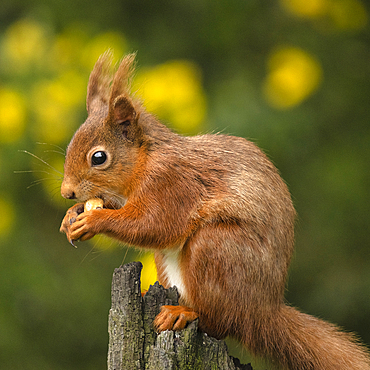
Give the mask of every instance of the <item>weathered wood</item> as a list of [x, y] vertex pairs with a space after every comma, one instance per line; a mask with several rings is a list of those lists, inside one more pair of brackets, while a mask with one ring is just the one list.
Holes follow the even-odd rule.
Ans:
[[123, 267], [116, 269], [113, 275], [112, 288], [112, 303], [109, 315], [109, 341], [108, 364], [108, 370], [133, 369], [143, 369], [143, 344], [144, 333], [142, 309], [142, 301], [140, 283], [140, 278], [141, 266], [134, 264], [128, 264]]
[[230, 370], [252, 370], [251, 364], [241, 365], [239, 361], [228, 355], [225, 342], [210, 337], [206, 334], [199, 331], [197, 319], [181, 332], [167, 331], [157, 334], [153, 327], [153, 320], [159, 312], [162, 305], [178, 305], [178, 294], [176, 288], [164, 289], [158, 282], [151, 286], [145, 296], [141, 297], [140, 284], [140, 277], [142, 266], [140, 262], [133, 262], [116, 269], [113, 275], [112, 288], [112, 305], [109, 315], [109, 337], [108, 370], [129, 370], [133, 369], [152, 370], [209, 370], [213, 369]]

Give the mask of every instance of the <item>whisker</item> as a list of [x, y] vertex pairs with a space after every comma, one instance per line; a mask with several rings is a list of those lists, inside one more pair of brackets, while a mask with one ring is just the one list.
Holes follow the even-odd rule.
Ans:
[[41, 158], [32, 153], [27, 151], [28, 150], [19, 150], [19, 152], [22, 152], [27, 154], [35, 158], [43, 163], [54, 171], [62, 176], [63, 176], [63, 173], [62, 173], [56, 169], [47, 162]]
[[121, 265], [122, 267], [124, 263], [128, 253], [129, 247], [126, 247], [126, 252], [124, 256], [122, 261]]
[[25, 188], [28, 189], [36, 185], [38, 185], [43, 182], [49, 180], [49, 181], [52, 180], [57, 181], [53, 178], [45, 178], [41, 179], [35, 180], [27, 187]]
[[[16, 174], [27, 173], [44, 173], [48, 175], [55, 176], [56, 176], [56, 175], [50, 172], [43, 170], [16, 170], [12, 172]], [[63, 178], [58, 176], [58, 177], [56, 178], [61, 179]]]
[[90, 259], [90, 262], [94, 261], [96, 259], [101, 256], [102, 252], [102, 251], [97, 254], [97, 255]]
[[60, 185], [58, 182], [58, 185], [57, 183], [53, 189], [50, 189], [50, 192], [53, 198], [56, 196], [60, 196]]
[[91, 254], [92, 256], [92, 257], [89, 261], [91, 262], [100, 257], [104, 252], [105, 251], [98, 247], [98, 245], [99, 243], [97, 239], [95, 239], [94, 242], [94, 246], [90, 251], [88, 254], [88, 255]]
[[81, 261], [80, 264], [81, 266], [85, 261], [86, 259], [92, 252], [96, 247], [96, 243], [95, 245], [93, 245], [90, 249], [85, 255]]
[[61, 147], [55, 144], [47, 143], [40, 142], [36, 142], [37, 145], [49, 145], [54, 147], [60, 150], [61, 151], [56, 151], [56, 153], [60, 153], [64, 155], [65, 155], [65, 149], [64, 149]]
[[64, 156], [65, 156], [65, 153], [57, 150], [45, 150], [44, 153], [55, 153], [60, 154]]

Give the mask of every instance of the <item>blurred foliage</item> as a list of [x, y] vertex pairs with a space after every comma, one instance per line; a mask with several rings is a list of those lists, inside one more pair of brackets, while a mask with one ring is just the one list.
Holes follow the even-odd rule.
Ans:
[[122, 263], [139, 258], [144, 264], [142, 284], [145, 290], [156, 278], [152, 254], [127, 248], [108, 238], [99, 236], [73, 249], [58, 231], [60, 222], [70, 203], [61, 198], [59, 190], [63, 172], [64, 150], [75, 130], [86, 117], [84, 103], [88, 76], [98, 56], [108, 48], [113, 50], [117, 63], [125, 52], [138, 51], [138, 68], [134, 83], [135, 93], [143, 98], [147, 108], [178, 132], [186, 134], [220, 131], [250, 138], [268, 153], [289, 185], [298, 213], [296, 253], [292, 265], [287, 295], [288, 301], [305, 311], [337, 323], [349, 330], [355, 331], [370, 345], [370, 264], [368, 230], [369, 224], [370, 149], [369, 108], [370, 81], [369, 4], [363, 0], [269, 0], [264, 2], [235, 0], [213, 2], [206, 0], [181, 2], [112, 0], [106, 2], [18, 0], [3, 0], [0, 12], [0, 280], [0, 369], [100, 369], [105, 366], [107, 347], [107, 316], [110, 304], [110, 285], [113, 269]]
[[135, 83], [138, 89], [138, 93], [144, 101], [147, 109], [154, 114], [158, 116], [163, 120], [171, 123], [173, 127], [180, 131], [190, 133], [197, 133], [205, 118], [206, 108], [205, 97], [201, 83], [201, 77], [197, 67], [193, 64], [187, 61], [172, 61], [160, 65], [150, 69], [139, 71]]

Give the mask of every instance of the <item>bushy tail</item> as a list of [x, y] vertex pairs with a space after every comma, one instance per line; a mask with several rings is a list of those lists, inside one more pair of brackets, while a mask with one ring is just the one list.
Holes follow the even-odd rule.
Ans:
[[292, 307], [282, 306], [278, 313], [255, 323], [254, 328], [245, 339], [247, 347], [251, 349], [256, 355], [267, 355], [284, 369], [297, 370], [370, 370], [370, 359], [368, 350], [358, 342], [353, 334], [342, 332], [335, 326], [306, 314], [300, 312]]

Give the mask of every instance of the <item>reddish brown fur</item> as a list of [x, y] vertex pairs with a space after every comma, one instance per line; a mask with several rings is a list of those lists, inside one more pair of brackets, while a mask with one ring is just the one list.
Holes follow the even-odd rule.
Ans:
[[[87, 100], [88, 118], [75, 134], [67, 150], [62, 196], [84, 202], [93, 196], [104, 199], [105, 209], [80, 213], [81, 203], [71, 208], [64, 219], [61, 228], [70, 240], [86, 240], [99, 233], [104, 233], [131, 245], [154, 249], [159, 279], [166, 286], [178, 280], [182, 303], [192, 309], [165, 308], [155, 322], [160, 329], [179, 328], [199, 315], [200, 327], [211, 335], [220, 338], [231, 335], [241, 340], [255, 354], [270, 357], [284, 368], [300, 370], [370, 369], [368, 351], [357, 344], [352, 335], [341, 332], [332, 325], [304, 314], [284, 304], [284, 290], [288, 268], [293, 250], [295, 213], [287, 187], [270, 161], [255, 145], [245, 139], [222, 135], [210, 135], [183, 137], [172, 132], [144, 110], [140, 102], [129, 95], [129, 84], [134, 56], [127, 56], [122, 62], [109, 89], [110, 55], [105, 53], [98, 61], [90, 77]], [[91, 155], [98, 150], [106, 152], [109, 158], [102, 166], [91, 166]], [[172, 275], [178, 265], [177, 276]]]

